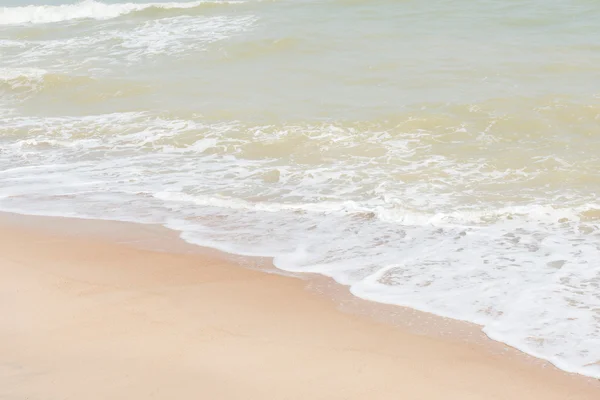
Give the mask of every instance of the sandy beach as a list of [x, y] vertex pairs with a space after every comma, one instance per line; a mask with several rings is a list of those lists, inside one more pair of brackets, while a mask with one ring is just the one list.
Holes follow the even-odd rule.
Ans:
[[0, 297], [3, 311], [0, 321], [0, 398], [4, 400], [67, 399], [368, 399], [600, 399], [600, 386], [585, 377], [566, 374], [546, 364], [542, 365], [493, 354], [477, 346], [413, 334], [367, 317], [340, 312], [334, 301], [307, 291], [303, 280], [243, 268], [219, 253], [189, 254], [189, 246], [173, 237], [159, 239], [144, 225], [8, 215], [0, 218]]

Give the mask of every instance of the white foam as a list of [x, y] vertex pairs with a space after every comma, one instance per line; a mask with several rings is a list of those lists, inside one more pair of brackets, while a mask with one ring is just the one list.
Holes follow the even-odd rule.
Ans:
[[240, 1], [204, 1], [182, 2], [150, 3], [144, 3], [140, 4], [132, 3], [124, 3], [108, 4], [92, 0], [85, 0], [79, 3], [59, 5], [32, 5], [17, 7], [4, 7], [0, 8], [0, 25], [39, 24], [65, 21], [81, 19], [90, 19], [103, 20], [115, 18], [133, 12], [151, 8], [174, 9], [185, 9], [197, 7], [204, 4], [234, 4], [243, 3]]

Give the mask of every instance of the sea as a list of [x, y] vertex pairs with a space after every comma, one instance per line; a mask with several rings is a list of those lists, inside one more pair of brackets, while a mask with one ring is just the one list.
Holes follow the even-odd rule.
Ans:
[[155, 2], [33, 0], [0, 0], [0, 210], [22, 213], [157, 223], [179, 231], [186, 241], [246, 256], [272, 257], [277, 268], [295, 273], [317, 273], [333, 278], [359, 297], [381, 303], [400, 305], [481, 325], [486, 335], [569, 371], [600, 379], [600, 25], [599, 0], [258, 0]]

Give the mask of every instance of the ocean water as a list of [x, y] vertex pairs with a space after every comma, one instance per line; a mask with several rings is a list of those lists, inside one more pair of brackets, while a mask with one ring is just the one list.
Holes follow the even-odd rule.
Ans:
[[248, 0], [145, 3], [112, 1], [2, 0], [0, 7], [0, 210], [37, 214], [73, 216], [157, 223], [179, 230], [187, 241], [245, 255], [272, 256], [277, 267], [289, 271], [322, 273], [349, 287], [354, 295], [379, 302], [397, 304], [480, 324], [488, 336], [551, 362], [565, 370], [600, 378], [600, 67], [600, 2], [593, 0], [428, 0]]

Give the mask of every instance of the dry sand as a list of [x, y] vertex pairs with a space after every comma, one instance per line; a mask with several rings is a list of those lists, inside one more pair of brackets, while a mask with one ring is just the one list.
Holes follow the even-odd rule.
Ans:
[[[188, 254], [189, 246], [172, 238], [159, 240], [144, 227], [130, 224], [9, 216], [0, 219], [0, 400], [111, 399], [441, 399], [467, 400], [472, 399], [600, 399], [600, 388], [596, 381], [561, 372], [551, 366], [494, 354], [479, 346], [414, 334], [364, 316], [342, 313], [333, 301], [305, 290], [306, 281], [242, 268], [227, 257], [216, 253]], [[139, 247], [156, 247], [160, 252]], [[163, 252], [168, 248], [179, 253]]]

